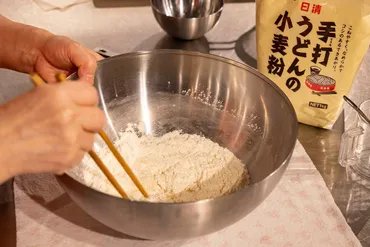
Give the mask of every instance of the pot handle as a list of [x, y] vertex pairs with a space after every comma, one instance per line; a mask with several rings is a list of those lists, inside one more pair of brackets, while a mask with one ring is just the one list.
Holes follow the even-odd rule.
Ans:
[[358, 161], [358, 159], [355, 153], [355, 150], [357, 146], [357, 141], [359, 136], [360, 136], [364, 133], [364, 129], [360, 126], [348, 130], [344, 132], [341, 138], [341, 142], [340, 147], [338, 161], [341, 166], [346, 167], [356, 164]]
[[97, 48], [92, 49], [100, 55], [104, 57], [105, 58], [107, 58], [118, 55], [118, 53], [111, 51], [105, 48], [99, 47], [95, 47]]

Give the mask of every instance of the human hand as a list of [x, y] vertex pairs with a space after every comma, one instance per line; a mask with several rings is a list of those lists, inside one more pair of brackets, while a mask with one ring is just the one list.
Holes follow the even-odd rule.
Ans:
[[61, 73], [68, 75], [77, 70], [80, 78], [85, 81], [93, 82], [93, 78], [95, 71], [97, 61], [103, 58], [93, 51], [64, 36], [55, 35], [43, 29], [11, 21], [0, 14], [0, 32], [7, 34], [0, 37], [0, 67], [18, 71], [25, 73], [38, 73], [47, 82], [55, 82], [54, 74]]
[[105, 114], [97, 107], [98, 95], [96, 90], [91, 84], [80, 82], [66, 82], [61, 84], [45, 85], [38, 87], [0, 107], [0, 184], [6, 180], [19, 174], [30, 173], [41, 173], [46, 172], [61, 173], [74, 166], [80, 162], [87, 151], [91, 150], [94, 140], [94, 134], [102, 130], [105, 123]]
[[55, 82], [55, 74], [60, 73], [68, 75], [77, 70], [79, 78], [85, 81], [92, 83], [98, 60], [102, 59], [102, 57], [93, 51], [66, 37], [62, 36], [52, 35], [44, 41], [39, 47], [39, 51], [34, 66], [34, 70], [47, 82]]

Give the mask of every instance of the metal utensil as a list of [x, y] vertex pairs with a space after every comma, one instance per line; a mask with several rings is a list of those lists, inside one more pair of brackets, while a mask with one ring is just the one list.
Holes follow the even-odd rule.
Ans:
[[[95, 83], [100, 95], [100, 105], [104, 110], [108, 119], [107, 133], [113, 142], [117, 136], [117, 132], [126, 128], [128, 123], [144, 123], [146, 133], [158, 135], [181, 129], [184, 133], [201, 134], [233, 152], [247, 166], [252, 182], [249, 186], [232, 194], [211, 199], [185, 203], [156, 203], [131, 201], [99, 192], [83, 184], [83, 178], [79, 177], [83, 170], [56, 177], [62, 186], [75, 203], [97, 220], [114, 229], [129, 235], [145, 239], [162, 240], [191, 238], [215, 232], [238, 221], [254, 210], [271, 192], [280, 180], [287, 166], [296, 143], [298, 124], [295, 112], [290, 102], [283, 92], [271, 81], [250, 67], [232, 60], [213, 55], [173, 50], [155, 50], [155, 51], [124, 54], [101, 60], [96, 71]], [[103, 147], [104, 143], [96, 143], [96, 148]]]
[[186, 1], [168, 0], [151, 0], [152, 10], [156, 20], [165, 32], [173, 37], [186, 40], [190, 40], [197, 39], [201, 37], [213, 28], [218, 21], [220, 17], [224, 4], [223, 0], [190, 0]]
[[357, 112], [362, 119], [370, 125], [370, 120], [358, 106], [351, 100], [346, 96], [343, 96], [343, 99]]

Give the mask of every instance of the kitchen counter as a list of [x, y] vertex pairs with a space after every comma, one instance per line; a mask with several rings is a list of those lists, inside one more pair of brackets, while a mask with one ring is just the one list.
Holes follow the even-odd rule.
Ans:
[[[135, 7], [146, 6], [150, 6], [150, 0], [93, 0], [93, 3], [95, 7], [100, 8], [104, 8], [123, 7]], [[256, 2], [253, 0], [224, 0], [224, 3], [239, 3], [252, 2]]]
[[[127, 5], [122, 8], [110, 8], [109, 4], [102, 6], [102, 0], [94, 0], [96, 7], [91, 3], [82, 4], [63, 11], [44, 12], [35, 4], [26, 0], [21, 0], [14, 3], [0, 3], [3, 15], [14, 20], [45, 28], [53, 32], [68, 36], [91, 48], [102, 47], [120, 53], [164, 48], [169, 49], [182, 49], [206, 52], [223, 56], [244, 62], [254, 67], [256, 66], [255, 34], [255, 3], [243, 3], [227, 4], [219, 23], [206, 37], [192, 42], [179, 42], [167, 37], [154, 20], [150, 8], [146, 7], [131, 7]], [[322, 176], [336, 203], [354, 232], [364, 246], [370, 246], [370, 221], [370, 190], [365, 181], [358, 178], [349, 178], [344, 168], [340, 167], [337, 161], [341, 135], [344, 129], [344, 115], [342, 114], [332, 131], [324, 130], [304, 125], [300, 125], [298, 138]], [[15, 246], [15, 224], [14, 203], [11, 190], [11, 182], [0, 187], [0, 223], [0, 239], [9, 240], [5, 246]], [[26, 91], [32, 87], [25, 75], [4, 70], [0, 70], [0, 102], [5, 102]], [[370, 60], [369, 51], [360, 70], [357, 83], [361, 82], [370, 72], [370, 67], [366, 66]], [[147, 5], [146, 1], [142, 1], [139, 6]], [[111, 0], [110, 3], [117, 3], [117, 0]], [[11, 80], [12, 86], [8, 87]], [[109, 27], [114, 24], [114, 28]]]

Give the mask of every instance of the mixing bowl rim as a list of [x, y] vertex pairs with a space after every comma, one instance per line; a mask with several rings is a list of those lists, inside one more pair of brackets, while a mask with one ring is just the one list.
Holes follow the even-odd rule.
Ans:
[[[122, 200], [134, 204], [150, 204], [176, 206], [194, 204], [208, 203], [212, 201], [221, 200], [224, 198], [229, 197], [235, 194], [240, 193], [267, 180], [280, 170], [290, 159], [293, 153], [297, 141], [298, 133], [298, 122], [296, 113], [292, 104], [288, 97], [285, 94], [274, 82], [249, 65], [241, 63], [232, 59], [212, 54], [207, 54], [199, 52], [170, 49], [158, 49], [160, 50], [140, 51], [125, 53], [103, 59], [97, 62], [98, 64], [104, 64], [113, 60], [125, 57], [131, 57], [152, 54], [173, 54], [194, 56], [217, 60], [246, 70], [258, 77], [270, 85], [285, 101], [290, 109], [295, 121], [294, 128], [294, 138], [291, 144], [291, 150], [284, 158], [284, 159], [274, 171], [260, 181], [253, 183], [231, 193], [226, 195], [222, 195], [214, 198], [185, 202], [161, 202], [139, 201], [132, 200], [107, 194], [83, 184], [66, 173], [62, 175], [55, 175], [60, 177], [67, 176], [83, 187], [90, 189], [104, 197], [111, 198], [114, 200]], [[76, 72], [67, 77], [69, 79], [77, 76], [77, 72]]]
[[167, 15], [158, 9], [156, 5], [153, 4], [153, 0], [150, 0], [152, 9], [158, 13], [159, 14], [168, 18], [170, 18], [178, 20], [199, 20], [209, 18], [209, 17], [217, 15], [221, 13], [224, 7], [224, 0], [220, 0], [221, 2], [221, 4], [218, 10], [208, 15], [200, 17], [177, 17], [169, 15]]

